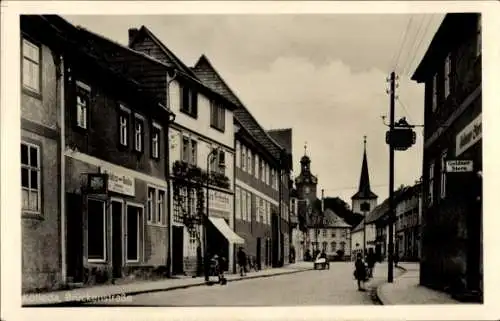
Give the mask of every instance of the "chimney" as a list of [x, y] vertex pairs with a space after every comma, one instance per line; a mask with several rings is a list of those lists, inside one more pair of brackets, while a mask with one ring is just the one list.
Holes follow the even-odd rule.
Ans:
[[139, 31], [137, 28], [131, 28], [129, 29], [128, 30], [128, 37], [129, 41], [128, 42], [128, 46], [130, 47], [132, 42], [135, 38]]

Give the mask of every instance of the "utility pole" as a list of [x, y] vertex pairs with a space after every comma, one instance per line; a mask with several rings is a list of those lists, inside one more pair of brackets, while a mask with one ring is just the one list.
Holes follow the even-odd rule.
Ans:
[[[394, 243], [393, 237], [394, 231], [393, 227], [394, 217], [395, 212], [394, 209], [394, 146], [393, 141], [390, 141], [389, 146], [389, 219], [389, 223], [388, 266], [388, 282], [391, 283], [393, 282], [393, 265]], [[395, 84], [396, 78], [394, 70], [390, 76], [390, 118], [389, 131], [391, 136], [394, 132], [394, 124], [395, 102]]]

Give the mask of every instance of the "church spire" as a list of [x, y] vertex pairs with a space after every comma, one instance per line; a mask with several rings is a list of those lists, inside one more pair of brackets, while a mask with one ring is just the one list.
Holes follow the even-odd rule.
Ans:
[[366, 144], [366, 136], [363, 136], [364, 149], [363, 156], [361, 172], [359, 183], [359, 185], [358, 192], [353, 196], [354, 198], [365, 199], [377, 198], [377, 195], [372, 192], [371, 190], [369, 176], [368, 165], [367, 161]]

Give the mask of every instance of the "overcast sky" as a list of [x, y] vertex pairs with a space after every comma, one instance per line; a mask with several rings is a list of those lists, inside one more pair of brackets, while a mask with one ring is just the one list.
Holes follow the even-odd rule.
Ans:
[[[318, 191], [325, 188], [325, 196], [339, 196], [350, 204], [350, 198], [357, 190], [361, 166], [363, 146], [363, 135], [367, 135], [367, 150], [371, 184], [381, 203], [388, 195], [388, 149], [385, 143], [385, 128], [380, 115], [388, 115], [389, 97], [386, 93], [386, 78], [395, 66], [400, 78], [397, 93], [400, 102], [396, 102], [396, 117], [406, 117], [412, 124], [423, 124], [423, 86], [415, 84], [409, 79], [443, 18], [443, 14], [425, 15], [314, 14], [310, 15], [183, 15], [135, 16], [65, 16], [69, 21], [126, 45], [129, 28], [145, 25], [187, 65], [192, 66], [201, 54], [205, 54], [261, 125], [266, 129], [293, 128], [294, 171], [298, 176], [299, 162], [304, 153], [304, 143], [307, 142], [308, 154], [312, 160], [311, 169], [319, 179]], [[422, 128], [417, 128], [417, 145], [405, 152], [396, 152], [395, 186], [414, 183], [421, 175], [422, 151]]]

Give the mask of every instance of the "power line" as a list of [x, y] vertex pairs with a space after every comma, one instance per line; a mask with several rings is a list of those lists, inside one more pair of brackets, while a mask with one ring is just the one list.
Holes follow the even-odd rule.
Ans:
[[402, 52], [402, 48], [403, 48], [406, 41], [406, 34], [407, 34], [411, 24], [413, 20], [413, 16], [411, 16], [408, 23], [404, 33], [403, 34], [403, 41], [399, 49], [399, 52], [397, 56], [396, 62], [393, 69], [396, 70], [398, 66], [399, 62], [399, 58], [400, 58]]
[[412, 58], [408, 67], [408, 74], [411, 70], [411, 67], [414, 63], [417, 56], [417, 52], [419, 51], [423, 41], [426, 37], [427, 33], [433, 19], [433, 17], [434, 16], [430, 15], [426, 26], [418, 44], [413, 53], [413, 54]]
[[398, 103], [402, 106], [407, 116], [409, 121], [411, 122], [409, 123], [413, 122], [411, 120], [412, 116], [411, 115], [406, 107], [406, 105], [402, 102], [400, 98], [398, 97], [397, 99]]
[[406, 74], [406, 70], [411, 66], [412, 59], [407, 59], [414, 54], [415, 54], [415, 49], [416, 51], [415, 45], [418, 42], [420, 34], [427, 18], [426, 14], [422, 19], [420, 23], [411, 46], [409, 48], [408, 57], [407, 55], [406, 63], [403, 65], [404, 67], [402, 71], [402, 74]]

